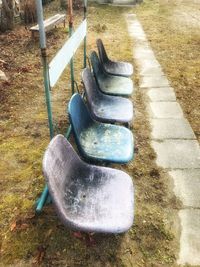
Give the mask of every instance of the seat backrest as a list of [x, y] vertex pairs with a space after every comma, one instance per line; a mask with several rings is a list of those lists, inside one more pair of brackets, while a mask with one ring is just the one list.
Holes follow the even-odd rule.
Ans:
[[71, 123], [76, 137], [78, 137], [84, 129], [85, 129], [93, 122], [91, 116], [81, 95], [76, 93], [71, 98], [69, 102], [68, 109], [70, 121]]
[[104, 63], [108, 62], [109, 60], [109, 58], [108, 57], [102, 41], [101, 39], [97, 39], [96, 43], [97, 45], [99, 56], [101, 62]]
[[98, 78], [98, 76], [102, 76], [100, 75], [105, 74], [103, 68], [103, 67], [100, 61], [96, 52], [95, 51], [92, 51], [91, 55], [90, 53], [90, 59], [92, 66], [93, 72], [96, 78]]
[[89, 103], [89, 105], [95, 104], [100, 99], [102, 94], [99, 90], [98, 86], [94, 77], [91, 72], [88, 68], [85, 68], [82, 73], [82, 79], [85, 89], [87, 99]]
[[70, 173], [73, 172], [73, 169], [76, 168], [81, 161], [74, 149], [63, 135], [59, 134], [52, 139], [45, 152], [43, 159], [43, 172], [47, 182], [50, 191], [59, 201], [63, 202], [63, 196], [64, 192], [63, 191], [65, 187], [67, 177], [70, 177]]

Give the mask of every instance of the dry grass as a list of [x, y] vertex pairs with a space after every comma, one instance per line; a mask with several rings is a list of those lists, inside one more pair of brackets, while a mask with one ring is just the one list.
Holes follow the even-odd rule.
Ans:
[[[35, 215], [34, 208], [35, 200], [41, 191], [44, 183], [41, 171], [41, 164], [42, 156], [49, 139], [46, 110], [45, 106], [38, 45], [31, 42], [30, 33], [21, 27], [15, 31], [1, 37], [3, 52], [3, 59], [7, 61], [7, 72], [11, 78], [11, 82], [1, 87], [1, 99], [2, 103], [1, 118], [1, 163], [0, 170], [1, 174], [0, 213], [1, 227], [0, 231], [1, 237], [1, 258], [2, 266], [30, 266], [34, 265], [49, 266], [68, 266], [73, 267], [104, 266], [108, 267], [121, 266], [147, 267], [154, 266], [175, 266], [176, 241], [173, 234], [173, 220], [177, 205], [168, 189], [168, 178], [164, 171], [156, 167], [155, 160], [155, 155], [149, 144], [149, 127], [143, 101], [143, 97], [139, 91], [134, 94], [133, 99], [135, 107], [136, 118], [134, 122], [134, 132], [136, 147], [134, 161], [127, 165], [114, 167], [127, 171], [133, 178], [135, 186], [136, 201], [135, 212], [135, 223], [129, 232], [123, 235], [94, 235], [95, 245], [89, 247], [86, 235], [84, 240], [77, 239], [72, 232], [62, 226], [55, 213], [52, 206], [46, 207], [40, 216]], [[127, 32], [123, 12], [130, 12], [130, 9], [94, 5], [89, 7], [89, 25], [88, 52], [96, 48], [95, 41], [97, 37], [102, 38], [111, 57], [125, 60], [132, 62], [132, 44]], [[64, 132], [64, 127], [67, 123], [67, 117], [65, 113], [66, 105], [70, 97], [69, 71], [65, 72], [59, 84], [53, 92], [54, 119], [60, 132]], [[64, 40], [65, 32], [61, 27], [49, 34], [48, 41], [50, 57]], [[75, 61], [77, 81], [80, 85], [80, 76], [82, 65], [82, 51], [77, 54]], [[76, 14], [76, 24], [80, 19], [80, 15]], [[53, 12], [50, 7], [48, 12]]]
[[200, 45], [199, 20], [199, 4], [195, 4], [195, 1], [182, 1], [174, 0], [168, 1], [160, 0], [153, 1], [147, 0], [144, 4], [137, 8], [136, 12], [142, 24], [155, 53], [157, 58], [175, 90], [177, 98], [183, 110], [193, 129], [198, 140], [200, 140], [200, 106], [199, 102], [200, 96], [200, 64], [199, 43]]

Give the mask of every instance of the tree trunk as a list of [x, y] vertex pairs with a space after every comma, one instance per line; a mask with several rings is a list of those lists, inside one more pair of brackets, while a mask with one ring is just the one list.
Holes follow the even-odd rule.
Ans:
[[35, 0], [21, 0], [21, 10], [22, 8], [21, 16], [24, 20], [25, 24], [33, 23], [37, 21], [36, 8], [36, 4]]
[[[83, 1], [81, 0], [74, 0], [72, 1], [73, 7], [74, 8], [72, 9], [77, 10], [83, 7]], [[68, 0], [60, 0], [60, 4], [61, 8], [66, 10], [68, 6]]]
[[12, 30], [14, 27], [14, 7], [13, 0], [2, 0], [2, 5], [1, 16], [0, 29], [3, 33], [4, 32], [8, 30]]

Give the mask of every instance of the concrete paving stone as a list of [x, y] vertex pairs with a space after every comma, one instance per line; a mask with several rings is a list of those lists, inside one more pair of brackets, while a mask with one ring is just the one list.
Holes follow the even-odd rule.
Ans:
[[164, 74], [161, 67], [159, 66], [155, 67], [145, 67], [138, 69], [138, 72], [140, 76], [149, 76], [153, 77], [158, 76], [164, 76]]
[[[125, 3], [126, 2], [122, 3], [115, 3], [117, 4], [113, 3], [114, 4], [110, 3], [106, 3], [107, 5], [117, 7], [127, 7], [125, 8], [129, 7], [132, 8], [133, 6], [134, 4], [135, 6], [135, 2], [130, 1], [132, 2], [130, 2], [128, 1]], [[103, 4], [105, 4], [104, 2]]]
[[132, 37], [134, 35], [136, 31], [140, 33], [143, 33], [144, 36], [145, 34], [140, 25], [141, 24], [137, 24], [131, 23], [129, 29], [129, 31]]
[[138, 21], [137, 18], [136, 14], [132, 13], [127, 14], [125, 15], [127, 19], [131, 19], [132, 21], [136, 20], [134, 21]]
[[122, 6], [127, 7], [132, 7], [132, 5], [136, 4], [136, 0], [113, 0], [112, 4], [110, 5], [122, 7], [120, 6], [124, 7]]
[[152, 127], [152, 130], [151, 135], [153, 140], [172, 139], [196, 139], [193, 131], [189, 123], [185, 118], [179, 119], [175, 119], [169, 118], [171, 119], [150, 119], [150, 123]]
[[147, 45], [143, 45], [145, 46], [135, 46], [134, 51], [134, 58], [139, 59], [147, 59], [149, 57], [150, 59], [154, 58], [154, 59], [156, 58], [154, 53], [152, 49]]
[[136, 48], [135, 46], [134, 53], [134, 58], [138, 59], [143, 58], [141, 59], [146, 59], [147, 56], [151, 56], [151, 58], [154, 57], [155, 59], [155, 56], [151, 48], [148, 46], [144, 47], [138, 46]]
[[142, 33], [145, 38], [145, 41], [147, 41], [146, 36], [140, 24], [141, 23], [137, 23], [131, 22], [130, 21], [128, 30], [131, 37], [136, 37], [134, 36], [138, 37], [137, 36], [135, 33], [137, 30], [137, 34], [140, 33], [140, 34]]
[[141, 34], [141, 35], [138, 34], [137, 36], [135, 35], [134, 34], [135, 42], [139, 42], [137, 41], [142, 42], [140, 41], [144, 42], [146, 39], [146, 37]]
[[196, 168], [200, 168], [200, 150], [198, 142], [195, 140], [166, 140], [162, 141], [151, 141], [151, 144], [157, 155], [157, 159], [156, 161], [158, 166], [169, 169], [179, 169]]
[[183, 117], [183, 113], [181, 108], [179, 104], [176, 102], [150, 102], [149, 105], [149, 113], [151, 118], [181, 118]]
[[160, 76], [154, 75], [156, 76], [142, 76], [140, 82], [140, 87], [143, 88], [162, 87], [167, 87], [171, 86], [169, 84], [168, 78], [167, 80], [166, 76]]
[[151, 50], [153, 52], [151, 48], [149, 43], [147, 42], [145, 42], [141, 44], [135, 43], [134, 44], [134, 51], [138, 49], [139, 49], [142, 50], [140, 49], [147, 50]]
[[200, 266], [200, 210], [196, 209], [186, 209], [184, 210], [180, 210], [179, 212], [179, 216], [182, 228], [180, 240], [180, 250], [179, 255], [178, 264], [183, 265], [188, 264], [198, 266]]
[[174, 192], [177, 197], [182, 201], [183, 205], [187, 207], [191, 207], [200, 208], [200, 169], [187, 169], [183, 170], [173, 170], [168, 173], [172, 176], [174, 183]]
[[136, 51], [134, 51], [134, 57], [137, 65], [138, 65], [137, 62], [138, 60], [145, 59], [143, 60], [148, 59], [150, 61], [154, 61], [156, 60], [155, 55], [150, 53], [144, 52], [143, 53]]
[[153, 102], [171, 102], [176, 101], [176, 97], [174, 91], [174, 89], [170, 87], [162, 87], [160, 88], [152, 88], [147, 91], [147, 95], [148, 95], [150, 101]]
[[136, 14], [130, 13], [132, 14], [126, 14], [125, 16], [128, 23], [128, 27], [129, 26], [132, 24], [140, 24], [141, 25], [139, 21], [138, 22]]
[[135, 33], [133, 33], [130, 35], [134, 38], [134, 42], [136, 43], [140, 42], [138, 43], [145, 43], [146, 41], [146, 36], [143, 35], [138, 33], [139, 34]]
[[138, 40], [141, 40], [146, 41], [146, 36], [142, 29], [138, 27], [134, 27], [134, 29], [131, 33], [131, 36], [136, 40], [134, 41]]
[[156, 57], [155, 58], [154, 54], [147, 53], [143, 53], [135, 51], [134, 50], [135, 54], [136, 57], [135, 58], [136, 64], [140, 66], [140, 64], [141, 60], [145, 61], [143, 60], [147, 61], [147, 60], [151, 62], [157, 62]]
[[139, 26], [134, 26], [134, 30], [133, 34], [137, 34], [136, 35], [138, 34], [141, 35], [146, 36], [146, 35], [142, 28], [140, 27], [142, 26], [137, 25]]
[[138, 59], [137, 62], [137, 63], [139, 70], [142, 70], [152, 68], [159, 68], [160, 66], [159, 62], [155, 59], [156, 60], [151, 61], [153, 60], [142, 59]]

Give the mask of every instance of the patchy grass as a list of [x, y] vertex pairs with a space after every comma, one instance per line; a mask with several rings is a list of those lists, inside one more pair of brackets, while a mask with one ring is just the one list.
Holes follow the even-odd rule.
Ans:
[[[10, 77], [10, 83], [4, 83], [0, 89], [2, 107], [1, 114], [1, 139], [0, 148], [2, 152], [0, 164], [1, 180], [0, 206], [1, 262], [2, 266], [30, 266], [34, 265], [47, 266], [79, 266], [83, 267], [104, 266], [108, 267], [121, 266], [147, 267], [154, 266], [175, 266], [175, 255], [177, 246], [173, 231], [173, 223], [175, 210], [178, 205], [168, 189], [168, 178], [164, 171], [158, 168], [155, 163], [155, 155], [149, 144], [149, 136], [150, 132], [141, 92], [136, 91], [132, 99], [134, 103], [136, 117], [133, 130], [136, 144], [135, 155], [135, 160], [128, 165], [120, 166], [112, 166], [128, 172], [132, 176], [136, 188], [135, 223], [128, 233], [121, 235], [94, 235], [95, 244], [91, 246], [86, 235], [81, 239], [76, 238], [73, 232], [63, 226], [59, 221], [52, 206], [46, 207], [41, 215], [36, 215], [34, 209], [35, 201], [39, 195], [44, 185], [41, 169], [41, 162], [44, 150], [49, 141], [49, 136], [44, 98], [43, 85], [38, 44], [31, 41], [29, 32], [20, 26], [16, 30], [0, 37], [3, 49], [3, 58], [6, 62], [4, 69]], [[111, 57], [126, 60], [132, 62], [132, 44], [127, 32], [126, 24], [123, 13], [130, 12], [130, 8], [91, 5], [88, 16], [89, 21], [88, 52], [96, 48], [95, 42], [97, 37], [102, 38]], [[59, 132], [63, 132], [68, 122], [65, 112], [67, 103], [70, 97], [69, 71], [65, 71], [58, 85], [52, 92], [52, 98], [55, 122]], [[59, 28], [48, 35], [48, 45], [50, 58], [54, 54], [56, 49], [61, 46], [65, 37], [65, 29]], [[75, 57], [76, 77], [79, 85], [82, 66], [82, 51], [80, 50]], [[81, 16], [78, 12], [75, 16], [76, 24], [80, 20]], [[53, 3], [48, 9], [49, 14], [55, 8]], [[137, 78], [135, 74], [135, 81], [137, 84]]]
[[183, 110], [193, 129], [198, 140], [200, 140], [200, 106], [199, 102], [200, 96], [200, 64], [199, 43], [200, 45], [199, 20], [199, 5], [194, 3], [196, 1], [187, 1], [169, 0], [171, 1], [158, 0], [154, 1], [146, 0], [143, 4], [136, 9], [136, 13], [143, 26], [149, 40], [156, 55], [156, 56], [176, 93], [177, 98]]

